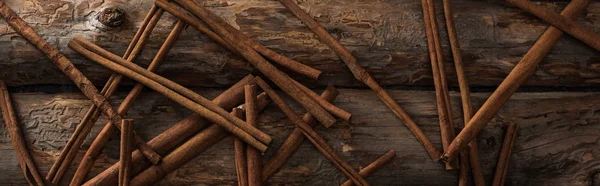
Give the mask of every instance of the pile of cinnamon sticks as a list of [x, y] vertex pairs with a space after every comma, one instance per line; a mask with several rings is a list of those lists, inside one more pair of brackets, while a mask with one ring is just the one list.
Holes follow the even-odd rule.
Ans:
[[[235, 164], [239, 185], [262, 185], [278, 171], [307, 138], [319, 151], [349, 179], [344, 185], [370, 185], [364, 178], [393, 160], [396, 152], [391, 150], [358, 172], [313, 129], [320, 123], [327, 128], [335, 124], [338, 118], [349, 122], [352, 115], [331, 103], [339, 93], [331, 85], [320, 95], [296, 81], [271, 63], [276, 63], [293, 72], [316, 80], [322, 75], [320, 71], [273, 51], [250, 38], [204, 7], [190, 0], [156, 0], [123, 56], [116, 55], [77, 35], [67, 44], [70, 48], [92, 61], [102, 65], [114, 72], [102, 90], [98, 90], [67, 58], [41, 37], [4, 3], [0, 1], [0, 15], [15, 30], [44, 53], [93, 103], [44, 179], [40, 175], [28, 151], [5, 84], [0, 80], [0, 107], [26, 179], [32, 185], [58, 185], [77, 155], [78, 149], [88, 135], [102, 113], [110, 119], [96, 137], [80, 162], [70, 185], [148, 185], [158, 181], [203, 151], [230, 135], [234, 136]], [[449, 0], [443, 0], [443, 7], [448, 37], [461, 93], [465, 129], [459, 132], [455, 130], [435, 11], [435, 2], [431, 0], [421, 0], [439, 118], [443, 153], [433, 144], [408, 114], [372, 77], [344, 47], [307, 13], [291, 0], [278, 0], [315, 33], [318, 38], [335, 52], [351, 71], [355, 78], [373, 90], [378, 96], [408, 128], [421, 143], [433, 161], [443, 161], [447, 170], [460, 169], [459, 185], [467, 185], [470, 168], [475, 185], [485, 185], [477, 147], [476, 136], [540, 62], [564, 31], [583, 41], [596, 49], [600, 49], [599, 36], [570, 20], [587, 6], [589, 0], [573, 0], [560, 15], [540, 7], [526, 0], [506, 0], [552, 24], [499, 87], [475, 114], [470, 101], [470, 95]], [[165, 58], [186, 25], [191, 26], [247, 61], [262, 73], [262, 77], [247, 76], [212, 101], [154, 72]], [[134, 120], [123, 118], [145, 86], [192, 110], [194, 113], [146, 143], [133, 130]], [[266, 162], [262, 163], [262, 153], [268, 150], [272, 140], [271, 136], [261, 131], [258, 119], [260, 113], [271, 100], [290, 120], [296, 127], [283, 143]], [[179, 19], [147, 68], [143, 68], [133, 63], [142, 50], [150, 34], [165, 12]], [[117, 130], [121, 131], [121, 151], [120, 161], [94, 177], [86, 180], [95, 160], [110, 137]], [[512, 122], [508, 127], [493, 183], [503, 186], [511, 152], [515, 142], [517, 125]], [[113, 108], [108, 102], [124, 76], [138, 82], [118, 108]], [[308, 112], [302, 117], [296, 114], [270, 85], [275, 85], [304, 108]]]

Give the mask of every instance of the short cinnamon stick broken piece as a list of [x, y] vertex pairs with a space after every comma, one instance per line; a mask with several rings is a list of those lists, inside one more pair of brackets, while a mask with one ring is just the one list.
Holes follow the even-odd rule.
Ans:
[[[337, 120], [331, 115], [315, 101], [310, 98], [307, 94], [300, 90], [289, 79], [286, 74], [276, 68], [276, 67], [269, 63], [248, 44], [244, 42], [239, 42], [243, 36], [237, 35], [226, 28], [228, 24], [219, 17], [192, 1], [174, 0], [177, 3], [201, 19], [206, 23], [229, 44], [234, 48], [234, 50], [245, 58], [263, 74], [289, 95], [301, 105], [326, 127], [329, 127], [334, 124]], [[156, 3], [169, 3], [163, 0], [157, 0]]]
[[352, 115], [346, 111], [341, 109], [330, 103], [332, 101], [326, 101], [328, 100], [322, 98], [317, 94], [305, 86], [298, 82], [290, 78], [295, 85], [300, 89], [306, 93], [308, 95], [320, 105], [332, 114], [346, 121], [350, 121]]
[[517, 134], [518, 126], [514, 123], [509, 123], [507, 128], [502, 147], [500, 155], [498, 160], [496, 169], [492, 185], [495, 186], [503, 186], [504, 184], [507, 172], [510, 162], [510, 158], [516, 139], [515, 139]]
[[[238, 139], [234, 137], [233, 142], [234, 140], [234, 150], [235, 166], [237, 175], [238, 185], [239, 186], [248, 186], [248, 166], [246, 156], [246, 148], [247, 148], [243, 141]], [[232, 114], [236, 117], [241, 118], [243, 117], [243, 110], [239, 108], [235, 108], [232, 110]]]
[[[557, 28], [551, 26], [546, 30], [538, 40], [519, 62], [483, 105], [475, 114], [465, 127], [452, 142], [446, 151], [442, 156], [442, 160], [453, 159], [473, 140], [480, 131], [496, 114], [499, 110], [510, 97], [525, 80], [532, 73], [536, 70], [537, 66], [548, 53], [552, 47], [558, 40], [562, 36], [562, 32]], [[574, 18], [577, 14], [582, 12], [589, 3], [589, 0], [572, 0], [566, 7], [561, 14], [570, 18]]]
[[36, 185], [41, 186], [45, 185], [44, 180], [40, 174], [37, 168], [27, 147], [25, 139], [12, 104], [13, 104], [4, 81], [0, 80], [0, 108], [6, 128], [9, 133], [13, 147], [17, 155], [17, 158], [22, 171], [29, 185]]
[[256, 82], [271, 99], [297, 127], [301, 129], [305, 135], [316, 147], [320, 151], [341, 171], [351, 180], [358, 185], [369, 185], [364, 179], [327, 144], [326, 141], [315, 132], [310, 125], [303, 121], [283, 100], [266, 82], [259, 77], [255, 77]]
[[[261, 175], [262, 171], [261, 158], [261, 153], [256, 149], [248, 146], [246, 155], [247, 159], [248, 177], [248, 186], [259, 186], [263, 185]], [[248, 125], [256, 127], [258, 126], [258, 112], [256, 108], [256, 102], [257, 88], [256, 84], [250, 84], [245, 86], [245, 91], [246, 121]]]
[[119, 182], [119, 186], [129, 186], [130, 180], [132, 175], [131, 170], [131, 160], [132, 154], [131, 145], [133, 130], [133, 119], [123, 119], [121, 123], [121, 130], [120, 153], [120, 157]]
[[[116, 72], [126, 76], [166, 96], [176, 102], [202, 116], [218, 124], [250, 145], [255, 147], [263, 152], [267, 150], [267, 146], [257, 139], [263, 140], [266, 142], [270, 142], [270, 137], [253, 127], [246, 125], [244, 121], [234, 123], [228, 113], [225, 117], [221, 114], [216, 113], [195, 101], [200, 100], [201, 96], [188, 89], [183, 88], [189, 96], [184, 96], [164, 86], [164, 81], [162, 84], [121, 65], [126, 63], [117, 64], [93, 52], [88, 50], [79, 44], [80, 42], [73, 40], [69, 43], [69, 47], [90, 59]], [[203, 104], [213, 107], [219, 107], [209, 101]], [[144, 70], [145, 69], [137, 69], [153, 75], [153, 77], [160, 77], [160, 76]], [[163, 78], [162, 80], [171, 82], [171, 85], [175, 85], [175, 83]], [[191, 101], [190, 96], [197, 99], [192, 100]], [[253, 136], [249, 133], [247, 132], [253, 132]], [[255, 138], [255, 136], [259, 136], [262, 138]], [[223, 110], [220, 106], [219, 110]], [[118, 59], [123, 60], [117, 56]], [[137, 68], [141, 68], [138, 65]]]
[[362, 82], [376, 92], [378, 96], [393, 112], [396, 116], [400, 118], [409, 129], [424, 146], [431, 158], [435, 161], [439, 160], [440, 151], [434, 146], [419, 127], [412, 119], [397, 103], [370, 75], [357, 61], [346, 48], [345, 48], [321, 26], [291, 0], [280, 0], [280, 3], [286, 7], [307, 26], [326, 44], [341, 58], [357, 80]]
[[[392, 149], [371, 163], [366, 167], [361, 170], [360, 170], [359, 174], [364, 177], [368, 176], [372, 174], [376, 171], [380, 169], [385, 165], [391, 161], [396, 155], [395, 151]], [[345, 182], [340, 186], [353, 186], [354, 184], [349, 180]]]

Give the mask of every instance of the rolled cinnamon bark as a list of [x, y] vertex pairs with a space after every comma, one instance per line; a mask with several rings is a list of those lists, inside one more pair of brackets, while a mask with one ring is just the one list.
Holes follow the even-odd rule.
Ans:
[[[246, 148], [247, 148], [243, 141], [242, 141], [237, 138], [233, 138], [234, 144], [234, 153], [236, 172], [237, 174], [238, 186], [248, 186], [248, 166], [246, 156]], [[239, 108], [234, 108], [231, 114], [235, 116], [235, 117], [242, 118], [243, 116], [243, 110]]]
[[[385, 165], [391, 161], [396, 155], [395, 151], [392, 149], [374, 161], [366, 167], [361, 170], [360, 170], [359, 174], [364, 177], [368, 176], [372, 174], [376, 171], [380, 169]], [[340, 186], [353, 186], [354, 184], [349, 180], [345, 182]]]
[[[256, 149], [251, 147], [247, 147], [246, 151], [248, 174], [248, 186], [259, 186], [263, 185], [262, 178], [261, 179], [262, 168], [261, 153]], [[252, 83], [253, 84], [246, 85], [245, 88], [246, 123], [249, 125], [256, 127], [258, 126], [258, 112], [256, 108], [256, 102], [257, 88], [256, 84]]]
[[514, 146], [515, 140], [517, 134], [518, 126], [514, 123], [509, 123], [507, 128], [502, 147], [500, 155], [498, 160], [496, 169], [494, 177], [492, 184], [494, 186], [503, 186], [504, 184], [507, 172], [510, 162], [510, 158]]
[[130, 180], [132, 175], [131, 172], [131, 145], [133, 130], [133, 119], [123, 119], [121, 123], [122, 127], [121, 133], [120, 150], [120, 159], [119, 164], [120, 162], [119, 175], [119, 186], [129, 186]]

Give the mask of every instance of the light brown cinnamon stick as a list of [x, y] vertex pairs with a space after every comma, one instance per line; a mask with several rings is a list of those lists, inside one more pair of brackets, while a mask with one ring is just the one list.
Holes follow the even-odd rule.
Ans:
[[[138, 174], [132, 179], [131, 185], [136, 186], [142, 186], [149, 185], [160, 180], [173, 171], [202, 152], [231, 134], [216, 125], [212, 125], [194, 136], [165, 156], [160, 164], [149, 167]], [[257, 106], [258, 110], [262, 110], [267, 104], [266, 96], [260, 97], [257, 100]], [[245, 109], [245, 105], [237, 108]]]
[[[190, 90], [178, 85], [179, 87], [184, 88], [176, 92], [166, 87], [165, 84], [172, 87], [177, 84], [157, 75], [147, 71], [138, 66], [136, 70], [145, 72], [146, 74], [150, 74], [154, 78], [160, 77], [163, 83], [159, 83], [139, 73], [121, 65], [127, 63], [123, 61], [118, 64], [111, 61], [81, 46], [79, 42], [73, 40], [69, 43], [69, 47], [90, 59], [116, 72], [126, 76], [166, 96], [176, 102], [202, 116], [218, 124], [250, 145], [264, 152], [268, 147], [259, 140], [259, 139], [265, 142], [270, 142], [270, 137], [253, 127], [246, 125], [244, 121], [239, 122], [233, 119], [228, 113], [227, 116], [216, 113], [203, 106], [206, 105], [213, 108], [218, 106], [210, 102], [206, 102], [202, 105], [197, 102], [201, 98], [206, 99]], [[185, 90], [186, 96], [179, 94], [181, 90]], [[190, 100], [191, 96], [195, 100]], [[260, 136], [260, 138], [255, 138], [255, 136]], [[223, 109], [219, 107], [218, 109], [223, 110]], [[236, 121], [235, 124], [231, 121]]]
[[362, 82], [376, 92], [378, 96], [393, 112], [396, 116], [400, 118], [409, 129], [424, 146], [430, 156], [434, 161], [438, 161], [440, 153], [438, 149], [433, 145], [418, 126], [412, 119], [396, 102], [370, 75], [357, 61], [346, 48], [345, 48], [322, 27], [291, 0], [280, 0], [280, 3], [286, 7], [318, 36], [320, 40], [329, 46], [344, 62], [353, 74], [356, 79]]
[[[463, 61], [454, 21], [454, 19], [451, 7], [451, 0], [443, 0], [443, 4], [447, 31], [456, 71], [461, 96], [464, 124], [468, 124], [473, 115], [473, 111], [468, 83], [463, 66]], [[462, 152], [460, 159], [461, 167], [461, 178], [465, 180], [468, 173], [467, 168], [465, 165], [470, 165], [473, 179], [476, 186], [485, 186], [485, 180], [483, 176], [483, 172], [481, 166], [477, 141], [474, 140], [469, 143], [469, 149]], [[459, 185], [462, 183], [467, 184], [459, 180]], [[469, 160], [465, 161], [465, 156]]]
[[120, 159], [119, 164], [120, 162], [119, 177], [119, 186], [129, 186], [130, 180], [132, 175], [131, 172], [131, 160], [132, 152], [131, 147], [132, 143], [131, 142], [133, 138], [133, 119], [123, 119], [121, 123], [122, 127], [121, 128], [120, 155]]
[[[70, 183], [73, 185], [80, 185], [85, 180], [83, 180], [92, 167], [96, 158], [100, 153], [103, 146], [110, 138], [113, 132], [116, 130], [112, 123], [109, 121], [97, 136], [91, 144], [79, 165], [75, 175]], [[175, 26], [159, 50], [147, 69], [150, 71], [154, 71], [158, 67], [165, 57], [168, 52], [173, 46], [179, 35], [185, 26], [183, 22], [179, 21]], [[123, 115], [127, 113], [127, 112], [143, 89], [144, 85], [137, 83], [126, 97], [118, 108], [117, 112]], [[152, 31], [146, 28], [144, 32], [150, 32]], [[95, 123], [97, 116], [94, 120], [90, 120], [90, 122]], [[159, 162], [152, 161], [153, 165]], [[65, 169], [69, 166], [68, 165], [65, 165]], [[150, 25], [152, 26], [156, 24], [155, 23]], [[152, 24], [155, 21], [151, 21]]]
[[[223, 20], [209, 11], [192, 1], [175, 0], [175, 2], [183, 7], [201, 19], [206, 23], [229, 44], [241, 55], [245, 58], [262, 73], [272, 81], [301, 105], [326, 127], [333, 125], [337, 121], [329, 113], [306, 94], [295, 86], [284, 73], [269, 63], [250, 46], [244, 42], [239, 42], [243, 36], [237, 35], [226, 28], [228, 24]], [[169, 3], [163, 0], [157, 0], [156, 3]]]
[[[301, 145], [305, 139], [305, 137], [301, 129], [296, 127], [277, 150], [271, 157], [263, 166], [262, 177], [264, 183], [277, 172], [285, 163], [296, 151]], [[329, 102], [332, 102], [339, 93], [336, 88], [330, 85], [323, 92], [320, 97]], [[312, 127], [316, 127], [316, 121], [308, 112], [303, 116], [302, 120]]]
[[505, 0], [508, 2], [516, 6], [549, 23], [553, 26], [563, 31], [585, 43], [600, 52], [600, 35], [596, 33], [591, 30], [586, 28], [580, 24], [576, 23], [572, 18], [559, 14], [553, 11], [535, 4], [527, 0]]
[[[315, 80], [319, 79], [322, 72], [311, 67], [296, 61], [267, 48], [263, 45], [252, 39], [247, 36], [240, 31], [227, 24], [228, 25], [224, 25], [229, 31], [239, 36], [240, 41], [245, 43], [264, 56], [274, 62], [297, 73], [305, 76]], [[168, 3], [165, 1], [156, 1], [156, 4], [167, 11], [176, 17], [184, 21], [188, 24], [191, 25], [218, 43], [231, 50], [235, 52], [232, 46], [217, 34], [210, 29], [203, 23], [178, 9], [172, 4]]]
[[[174, 148], [196, 133], [210, 124], [209, 121], [196, 114], [190, 114], [187, 118], [180, 121], [148, 142], [148, 144], [160, 154], [166, 154]], [[252, 75], [248, 75], [213, 100], [214, 103], [228, 110], [243, 102], [244, 98], [244, 86], [255, 79]], [[115, 185], [117, 184], [119, 164], [115, 163], [110, 167], [105, 170], [85, 183], [84, 185]], [[134, 151], [132, 159], [134, 175], [149, 167], [152, 164], [144, 158], [139, 151]], [[258, 98], [260, 103], [266, 105], [266, 94], [262, 93]]]
[[323, 154], [351, 180], [358, 185], [369, 185], [364, 179], [327, 144], [326, 141], [315, 132], [310, 125], [303, 121], [283, 100], [275, 91], [270, 88], [270, 86], [259, 77], [255, 77], [255, 81], [271, 99], [298, 128], [302, 129], [304, 134], [316, 147]]
[[[454, 137], [454, 131], [452, 121], [451, 112], [449, 109], [449, 103], [446, 98], [447, 92], [445, 74], [443, 71], [443, 63], [438, 31], [437, 29], [435, 15], [433, 1], [431, 0], [421, 0], [422, 5], [425, 27], [432, 71], [434, 82], [435, 91], [439, 122], [440, 122], [440, 131], [443, 148], [445, 150]], [[447, 170], [455, 169], [458, 168], [458, 162], [452, 160], [445, 164]]]
[[[248, 186], [248, 165], [246, 159], [246, 146], [243, 141], [239, 140], [238, 138], [234, 138], [234, 154], [236, 170], [238, 183], [238, 186]], [[243, 116], [243, 110], [238, 108], [234, 108], [231, 114], [235, 116], [235, 117], [242, 118]]]
[[[258, 186], [263, 185], [261, 175], [262, 171], [261, 158], [261, 153], [256, 149], [249, 146], [246, 150], [248, 174], [248, 186]], [[257, 88], [256, 84], [250, 84], [245, 86], [245, 101], [246, 111], [245, 109], [246, 116], [246, 120], [247, 124], [256, 127], [258, 126], [258, 112], [256, 108], [256, 102]]]
[[9, 133], [13, 147], [17, 155], [17, 158], [22, 171], [29, 185], [36, 185], [41, 186], [45, 185], [44, 180], [40, 174], [31, 156], [27, 147], [23, 133], [20, 126], [15, 112], [12, 103], [7, 87], [4, 81], [0, 80], [0, 108], [6, 128]]
[[[558, 29], [554, 27], [549, 27], [527, 53], [519, 62], [500, 85], [475, 114], [465, 127], [452, 142], [442, 157], [444, 161], [448, 159], [454, 159], [458, 154], [462, 150], [471, 142], [485, 125], [495, 116], [498, 111], [529, 75], [535, 71], [539, 62], [545, 57], [552, 47], [558, 40], [562, 36], [562, 32]], [[577, 14], [583, 11], [588, 4], [590, 0], [572, 0], [563, 11], [562, 15], [573, 19]]]
[[[374, 161], [366, 167], [361, 170], [360, 170], [359, 174], [364, 177], [368, 176], [372, 174], [376, 171], [380, 169], [385, 165], [391, 161], [396, 155], [395, 151], [392, 149]], [[349, 180], [345, 182], [340, 186], [353, 186], [354, 184]]]
[[500, 155], [498, 160], [496, 169], [494, 177], [492, 184], [494, 186], [503, 186], [504, 184], [507, 172], [510, 162], [510, 158], [514, 146], [515, 140], [517, 134], [518, 126], [514, 123], [509, 123], [507, 128], [502, 147]]

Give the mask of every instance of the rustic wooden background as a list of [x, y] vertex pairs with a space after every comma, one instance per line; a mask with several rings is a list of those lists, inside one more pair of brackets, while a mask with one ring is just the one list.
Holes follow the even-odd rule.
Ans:
[[[516, 122], [520, 127], [507, 178], [506, 185], [600, 185], [600, 54], [569, 36], [563, 36], [518, 93], [514, 95], [480, 135], [478, 139], [486, 181], [491, 182], [502, 142], [506, 123]], [[457, 185], [457, 171], [445, 171], [442, 165], [431, 161], [424, 150], [407, 129], [373, 93], [354, 79], [339, 58], [292, 14], [275, 0], [207, 0], [198, 1], [259, 42], [283, 54], [323, 71], [322, 80], [314, 81], [301, 77], [295, 78], [319, 91], [327, 84], [335, 85], [342, 91], [335, 104], [355, 115], [350, 123], [341, 121], [329, 130], [318, 126], [319, 131], [337, 151], [357, 169], [366, 165], [391, 148], [397, 150], [397, 159], [366, 180], [373, 185]], [[367, 69], [413, 117], [433, 142], [441, 148], [433, 88], [420, 2], [412, 0], [304, 0], [299, 4], [348, 48]], [[41, 172], [45, 174], [91, 103], [83, 97], [65, 76], [51, 64], [45, 56], [16, 33], [2, 20], [0, 24], [0, 78], [9, 84], [26, 137]], [[108, 70], [80, 56], [65, 45], [74, 35], [81, 35], [117, 54], [122, 54], [153, 1], [147, 0], [5, 0], [14, 9], [47, 40], [61, 50], [98, 86], [102, 86], [110, 74]], [[453, 7], [471, 89], [478, 91], [473, 98], [475, 107], [480, 106], [546, 28], [547, 24], [499, 0], [476, 1], [472, 0], [454, 0]], [[187, 28], [158, 72], [209, 97], [214, 96], [249, 73], [258, 74], [252, 67], [192, 28]], [[162, 180], [158, 185], [234, 185], [236, 180], [231, 139], [225, 139]], [[305, 143], [286, 165], [267, 183], [274, 185], [337, 185], [347, 179], [309, 143]], [[136, 119], [136, 130], [144, 139], [150, 139], [189, 114], [188, 110], [151, 91], [146, 91], [126, 117]], [[6, 127], [0, 127], [0, 185], [25, 185]], [[294, 127], [272, 104], [261, 114], [259, 126], [274, 137], [274, 146], [278, 146]], [[147, 65], [174, 24], [173, 16], [164, 14], [137, 63]], [[126, 11], [127, 22], [119, 28], [107, 28], [96, 21], [98, 12], [107, 7], [117, 7]], [[91, 173], [95, 175], [118, 160], [118, 138], [116, 134], [106, 147]], [[600, 33], [600, 2], [592, 2], [585, 13], [576, 21]], [[447, 43], [444, 39], [445, 63], [450, 85], [456, 90], [456, 79]], [[463, 125], [458, 93], [452, 92], [454, 122]], [[115, 106], [119, 104], [133, 82], [127, 80], [112, 101]], [[539, 1], [543, 6], [560, 11], [569, 1]], [[438, 3], [438, 19], [442, 24], [443, 14]], [[77, 165], [73, 165], [66, 177], [71, 177]], [[92, 132], [93, 137], [101, 129], [99, 124]], [[266, 153], [265, 160], [272, 154], [272, 150]], [[80, 157], [87, 147], [81, 149]]]

